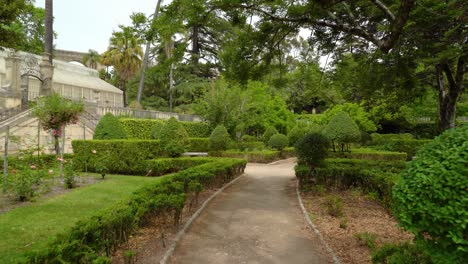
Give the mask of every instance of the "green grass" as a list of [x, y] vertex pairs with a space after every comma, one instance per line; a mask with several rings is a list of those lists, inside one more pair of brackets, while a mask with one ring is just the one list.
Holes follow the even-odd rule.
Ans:
[[92, 216], [97, 212], [110, 206], [114, 203], [130, 197], [132, 193], [142, 187], [149, 182], [157, 181], [159, 178], [116, 176], [106, 176], [105, 180], [91, 186], [75, 189], [68, 193], [50, 198], [31, 205], [20, 207], [0, 215], [0, 263], [15, 263], [22, 259], [21, 257], [24, 252], [37, 251], [44, 248], [45, 244], [54, 240], [57, 235], [70, 228], [79, 220]]

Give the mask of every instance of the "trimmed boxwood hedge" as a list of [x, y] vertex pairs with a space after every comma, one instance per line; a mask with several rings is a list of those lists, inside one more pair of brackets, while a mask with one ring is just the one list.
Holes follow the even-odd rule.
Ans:
[[116, 250], [118, 246], [128, 240], [129, 236], [142, 224], [148, 216], [172, 216], [175, 224], [179, 223], [182, 211], [186, 204], [190, 204], [196, 199], [203, 188], [218, 188], [242, 173], [245, 169], [246, 161], [238, 159], [218, 159], [211, 162], [196, 166], [169, 176], [164, 177], [161, 181], [154, 182], [135, 192], [130, 199], [111, 205], [90, 218], [78, 222], [74, 227], [60, 235], [44, 249], [37, 253], [28, 255], [28, 263], [110, 263], [109, 256]]
[[295, 153], [294, 148], [285, 148], [282, 152], [273, 150], [251, 151], [244, 151], [230, 150], [218, 152], [210, 152], [210, 156], [223, 157], [236, 158], [240, 158], [248, 160], [248, 162], [257, 163], [268, 163], [286, 158], [295, 157]]
[[217, 160], [217, 158], [199, 157], [182, 157], [178, 158], [167, 158], [157, 159], [145, 161], [146, 167], [145, 172], [147, 176], [159, 176], [180, 171], [209, 162], [213, 162]]
[[411, 160], [423, 146], [432, 141], [433, 140], [420, 140], [412, 139], [402, 140], [398, 140], [394, 139], [382, 147], [382, 149], [390, 151], [404, 152], [407, 153], [407, 160]]
[[403, 152], [384, 151], [380, 150], [366, 149], [363, 148], [359, 149], [354, 149], [350, 152], [345, 152], [341, 153], [337, 152], [330, 152], [329, 155], [333, 158], [342, 158], [359, 159], [372, 160], [395, 161], [405, 161], [407, 158], [407, 154]]
[[326, 159], [324, 167], [315, 168], [314, 172], [311, 172], [309, 167], [303, 164], [297, 165], [295, 169], [297, 177], [301, 183], [301, 188], [306, 189], [313, 184], [324, 185], [329, 188], [342, 189], [347, 189], [353, 187], [359, 187], [368, 192], [375, 192], [378, 196], [379, 200], [387, 207], [391, 206], [392, 196], [392, 189], [397, 180], [400, 178], [399, 173], [406, 167], [406, 162], [402, 161], [383, 161], [352, 159]]
[[188, 151], [191, 152], [207, 152], [211, 151], [209, 138], [189, 138], [189, 142]]
[[[151, 139], [153, 129], [157, 126], [163, 126], [167, 121], [163, 120], [151, 119], [142, 119], [124, 118], [119, 119], [122, 126], [126, 132], [129, 138], [134, 139]], [[180, 122], [190, 137], [197, 138], [209, 137], [211, 129], [208, 123], [204, 122], [189, 122], [184, 121]]]
[[127, 174], [132, 174], [136, 171], [140, 172], [145, 170], [144, 165], [141, 161], [157, 158], [163, 156], [159, 141], [155, 140], [74, 140], [72, 143], [74, 154], [74, 163], [75, 169], [83, 171], [97, 171], [97, 161], [105, 162], [107, 169], [106, 173]]

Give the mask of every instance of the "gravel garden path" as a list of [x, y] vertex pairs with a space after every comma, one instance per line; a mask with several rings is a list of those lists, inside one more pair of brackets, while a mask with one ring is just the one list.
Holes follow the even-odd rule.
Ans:
[[175, 263], [285, 263], [291, 264], [300, 263], [333, 263], [331, 258], [314, 233], [309, 230], [299, 207], [295, 191], [294, 160], [290, 159], [267, 165], [257, 164], [248, 164], [244, 176], [215, 198], [195, 222], [190, 230], [179, 243], [170, 262]]

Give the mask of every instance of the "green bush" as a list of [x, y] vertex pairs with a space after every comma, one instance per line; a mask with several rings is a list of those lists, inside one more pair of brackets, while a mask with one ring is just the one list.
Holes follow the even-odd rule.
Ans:
[[[220, 159], [184, 170], [156, 182], [151, 183], [134, 193], [130, 199], [111, 205], [105, 205], [106, 209], [87, 219], [80, 221], [71, 229], [56, 237], [52, 243], [47, 248], [28, 255], [28, 263], [96, 263], [97, 259], [107, 261], [102, 255], [110, 256], [117, 248], [121, 244], [128, 240], [129, 236], [142, 224], [147, 216], [163, 215], [172, 216], [174, 225], [179, 225], [182, 210], [187, 203], [192, 203], [188, 197], [197, 197], [200, 191], [205, 188], [218, 188], [231, 180], [236, 176], [242, 173], [246, 164], [245, 160], [229, 159]], [[199, 186], [202, 188], [190, 188], [194, 186]]]
[[372, 133], [371, 136], [372, 141], [368, 144], [371, 145], [385, 145], [389, 143], [393, 140], [410, 140], [414, 139], [413, 135], [408, 133], [400, 134], [384, 134]]
[[341, 158], [360, 159], [375, 160], [396, 161], [398, 160], [403, 161], [407, 159], [407, 154], [403, 152], [386, 151], [364, 148], [356, 148], [349, 152], [336, 152], [330, 153], [330, 156], [334, 158]]
[[281, 151], [286, 147], [288, 146], [288, 139], [286, 135], [280, 134], [276, 134], [272, 136], [268, 142], [268, 145], [272, 148]]
[[206, 163], [211, 162], [215, 162], [217, 158], [197, 157], [181, 157], [179, 158], [164, 158], [145, 161], [146, 165], [145, 172], [146, 170], [146, 176], [159, 176], [181, 171], [186, 169]]
[[377, 127], [375, 123], [370, 119], [370, 115], [365, 111], [363, 107], [357, 104], [353, 103], [343, 103], [345, 104], [336, 105], [332, 108], [326, 110], [323, 114], [322, 118], [322, 122], [326, 124], [330, 122], [338, 113], [343, 112], [347, 113], [349, 116], [355, 123], [358, 127], [360, 131], [371, 133], [376, 131]]
[[189, 138], [189, 143], [188, 150], [186, 151], [193, 152], [208, 152], [211, 150], [210, 147], [210, 143], [209, 138]]
[[438, 134], [437, 129], [437, 124], [435, 123], [419, 123], [414, 125], [410, 132], [418, 139], [433, 139]]
[[270, 127], [267, 128], [264, 133], [262, 139], [263, 137], [263, 141], [265, 144], [269, 144], [268, 143], [270, 139], [273, 135], [278, 134], [278, 132], [275, 127], [270, 126]]
[[229, 134], [225, 127], [222, 125], [218, 125], [213, 131], [209, 138], [210, 142], [210, 148], [215, 151], [225, 150], [230, 139]]
[[443, 258], [457, 257], [459, 261], [468, 259], [468, 201], [468, 140], [468, 125], [454, 129], [450, 129], [423, 147], [418, 153], [416, 157], [401, 174], [402, 179], [394, 188], [393, 197], [395, 201], [395, 213], [401, 225], [416, 235], [416, 239], [425, 243], [430, 250], [432, 255], [439, 255]]
[[250, 142], [241, 142], [237, 144], [237, 148], [242, 151], [257, 151], [265, 149], [265, 144], [261, 141], [252, 141]]
[[407, 243], [401, 244], [386, 244], [374, 251], [372, 255], [372, 262], [375, 264], [432, 264], [431, 258], [425, 253], [423, 249], [416, 245], [411, 244]]
[[237, 158], [245, 159], [249, 162], [256, 163], [268, 163], [279, 160], [287, 158], [294, 157], [295, 153], [294, 148], [287, 148], [282, 151], [283, 152], [272, 150], [248, 151], [241, 151], [231, 150], [219, 152], [210, 152], [210, 156], [222, 157]]
[[312, 133], [308, 134], [296, 143], [295, 148], [298, 158], [302, 162], [306, 164], [311, 167], [316, 167], [321, 165], [323, 161], [328, 155], [328, 149], [330, 144], [327, 138], [323, 135], [319, 133]]
[[399, 178], [399, 174], [405, 167], [406, 163], [403, 161], [387, 161], [367, 160], [345, 159], [326, 159], [323, 167], [315, 168], [313, 174], [309, 167], [300, 162], [295, 168], [296, 176], [301, 183], [301, 188], [306, 189], [310, 187], [309, 184], [319, 185], [323, 185], [329, 188], [338, 189], [348, 189], [352, 187], [359, 187], [368, 192], [373, 192], [377, 194], [377, 198], [386, 206], [390, 206], [392, 199], [392, 189], [395, 183]]
[[329, 138], [335, 152], [335, 143], [338, 147], [343, 153], [345, 150], [345, 146], [349, 151], [349, 144], [355, 142], [360, 142], [361, 134], [359, 129], [355, 122], [344, 112], [339, 112], [332, 118], [322, 133]]
[[257, 138], [255, 136], [249, 135], [243, 135], [241, 139], [241, 142], [253, 142], [257, 141]]
[[380, 148], [384, 150], [400, 152], [404, 152], [407, 153], [407, 160], [411, 160], [423, 146], [432, 141], [430, 140], [426, 140], [406, 139], [394, 139], [389, 142]]
[[13, 193], [19, 201], [27, 201], [31, 199], [35, 194], [35, 188], [41, 181], [45, 177], [45, 172], [42, 170], [40, 170], [33, 165], [25, 166], [21, 168], [21, 169], [10, 175], [9, 180], [7, 185], [7, 189]]
[[189, 139], [188, 134], [182, 125], [173, 117], [168, 120], [168, 121], [160, 130], [159, 134], [157, 139], [160, 140], [161, 147], [166, 154], [171, 157], [177, 157], [181, 155], [181, 154], [185, 152], [189, 144]]
[[118, 119], [110, 113], [107, 113], [100, 119], [98, 124], [97, 124], [93, 138], [94, 139], [104, 140], [117, 139], [126, 139], [127, 135], [125, 131], [121, 125]]
[[123, 128], [126, 132], [128, 136], [128, 138], [133, 139], [152, 139], [152, 132], [155, 127], [160, 127], [165, 124], [165, 120], [147, 119], [122, 118], [119, 119], [119, 120]]
[[[160, 131], [160, 130], [168, 121], [163, 120], [151, 119], [144, 119], [124, 118], [119, 119], [122, 126], [126, 132], [129, 138], [134, 139], [147, 139], [158, 138], [159, 136], [154, 137], [154, 134]], [[183, 121], [178, 123], [180, 123], [188, 133], [189, 137], [198, 138], [208, 137], [211, 130], [209, 124], [205, 122], [189, 122]]]
[[297, 125], [289, 131], [288, 136], [288, 141], [290, 146], [293, 146], [300, 140], [308, 133], [308, 130], [306, 126], [302, 125]]
[[163, 152], [160, 145], [160, 142], [156, 140], [73, 140], [72, 144], [74, 155], [73, 161], [76, 169], [82, 171], [86, 171], [98, 172], [99, 166], [106, 166], [107, 172], [109, 173], [124, 174], [134, 174], [135, 171], [141, 172], [145, 169], [137, 166], [142, 166], [142, 161], [157, 158], [163, 156]]

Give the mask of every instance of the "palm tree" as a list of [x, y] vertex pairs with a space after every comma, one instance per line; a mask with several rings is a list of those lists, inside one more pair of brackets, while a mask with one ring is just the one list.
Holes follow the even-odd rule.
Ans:
[[120, 88], [124, 93], [124, 106], [128, 106], [126, 92], [128, 80], [136, 74], [140, 68], [143, 55], [141, 44], [142, 44], [143, 40], [139, 38], [134, 30], [130, 27], [120, 26], [122, 31], [114, 32], [113, 33], [110, 39], [110, 45], [104, 56], [105, 58], [105, 62], [113, 66], [118, 78], [120, 81]]
[[94, 51], [96, 50], [89, 49], [88, 53], [83, 56], [83, 64], [93, 69], [97, 69], [98, 64], [101, 62], [101, 57], [99, 53], [100, 52]]

